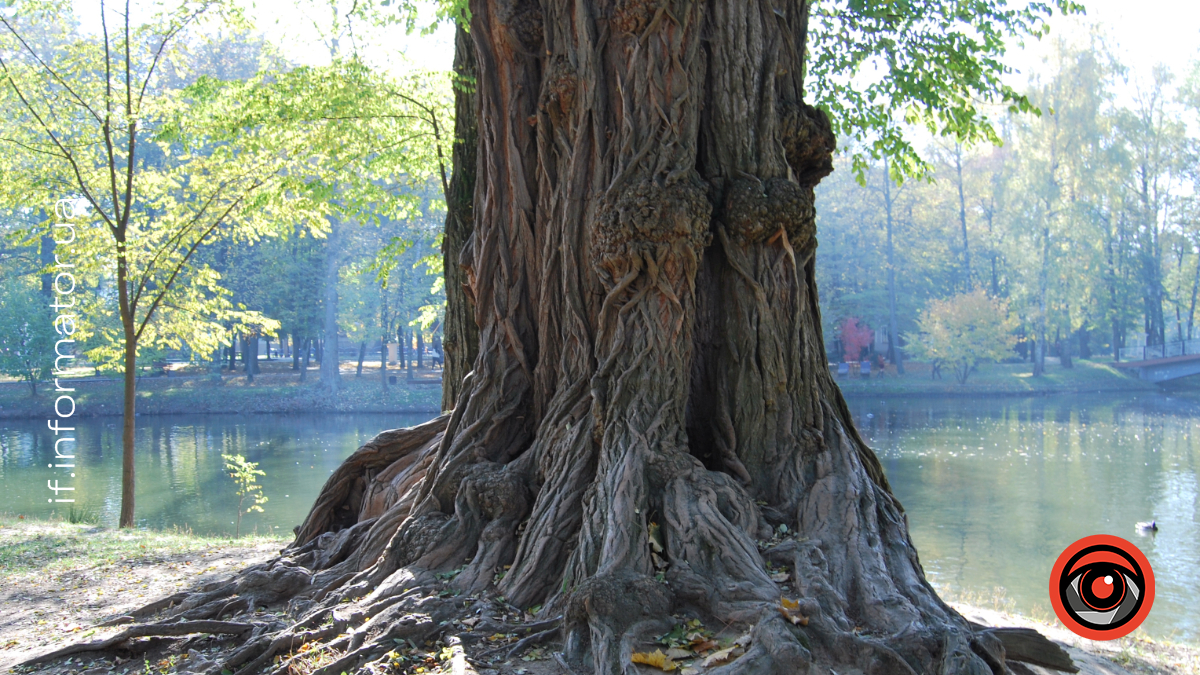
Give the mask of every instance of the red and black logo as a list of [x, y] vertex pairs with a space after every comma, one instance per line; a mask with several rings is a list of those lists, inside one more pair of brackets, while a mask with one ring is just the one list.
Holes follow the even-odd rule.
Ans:
[[1068, 629], [1081, 636], [1096, 640], [1112, 640], [1130, 633], [1142, 623], [1150, 611], [1154, 596], [1154, 578], [1149, 562], [1139, 549], [1124, 539], [1110, 535], [1093, 535], [1076, 541], [1061, 554], [1054, 565], [1050, 579], [1050, 598], [1057, 616]]

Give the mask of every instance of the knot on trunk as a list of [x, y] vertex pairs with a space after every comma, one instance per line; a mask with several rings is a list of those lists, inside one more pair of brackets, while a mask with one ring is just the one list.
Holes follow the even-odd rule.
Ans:
[[665, 184], [649, 179], [609, 192], [602, 200], [597, 213], [594, 258], [602, 275], [607, 272], [614, 282], [623, 277], [630, 265], [639, 266], [642, 259], [647, 258], [657, 261], [669, 278], [678, 277], [683, 270], [672, 266], [671, 256], [662, 255], [670, 250], [690, 254], [693, 261], [698, 257], [698, 253], [712, 241], [709, 228], [712, 206], [703, 187], [684, 180]]
[[564, 622], [568, 629], [593, 621], [605, 623], [621, 632], [638, 621], [668, 614], [671, 607], [671, 599], [666, 586], [649, 577], [626, 571], [601, 573], [584, 581], [570, 593]]
[[827, 116], [823, 111], [801, 101], [797, 102], [784, 102], [780, 104], [780, 128], [786, 159], [793, 171], [797, 182], [804, 187], [813, 187], [833, 171], [832, 155], [836, 147], [836, 139]]
[[650, 23], [664, 0], [618, 0], [610, 19], [610, 24], [615, 31], [633, 34], [640, 34]]
[[812, 189], [803, 187], [785, 178], [773, 178], [762, 181], [751, 177], [736, 180], [726, 192], [724, 203], [725, 221], [728, 232], [734, 238], [745, 244], [757, 243], [766, 240], [774, 240], [781, 231], [787, 234], [789, 244], [795, 248], [801, 248], [815, 236], [815, 212]]
[[507, 29], [511, 38], [522, 48], [527, 52], [540, 53], [544, 37], [544, 28], [543, 17], [539, 3], [535, 0], [508, 0], [498, 3], [498, 15], [499, 23]]
[[553, 116], [560, 111], [563, 116], [568, 115], [573, 107], [578, 79], [574, 66], [564, 55], [555, 55], [549, 62], [544, 80], [542, 98], [539, 107], [542, 111]]
[[504, 470], [502, 465], [487, 462], [472, 465], [467, 470], [460, 484], [456, 510], [467, 509], [477, 513], [485, 522], [506, 519], [517, 522], [528, 513], [530, 497], [529, 491], [523, 479], [516, 473]]
[[436, 549], [443, 543], [448, 528], [452, 521], [451, 516], [436, 510], [409, 518], [403, 525], [393, 540], [388, 546], [390, 550], [385, 554], [394, 561], [393, 568], [408, 566]]

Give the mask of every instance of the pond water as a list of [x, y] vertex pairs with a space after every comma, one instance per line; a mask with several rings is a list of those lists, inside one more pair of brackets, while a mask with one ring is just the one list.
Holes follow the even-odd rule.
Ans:
[[[1200, 635], [1200, 507], [1200, 404], [1160, 394], [1012, 398], [854, 398], [848, 402], [861, 432], [878, 453], [895, 492], [906, 509], [911, 532], [928, 577], [938, 587], [967, 600], [989, 602], [999, 588], [1013, 610], [1042, 617], [1052, 616], [1047, 594], [1049, 570], [1059, 553], [1077, 538], [1096, 533], [1116, 534], [1135, 543], [1148, 557], [1158, 582], [1154, 607], [1144, 626], [1151, 635], [1195, 642]], [[303, 519], [325, 480], [345, 457], [380, 430], [421, 423], [430, 415], [360, 415], [140, 416], [137, 443], [138, 524], [158, 528], [186, 525], [196, 532], [232, 532], [237, 505], [232, 481], [222, 470], [221, 452], [242, 454], [268, 473], [260, 480], [269, 499], [264, 513], [244, 516], [242, 530], [286, 534]], [[52, 452], [44, 420], [0, 421], [0, 511], [47, 516], [45, 457]], [[78, 505], [98, 514], [105, 523], [116, 522], [120, 496], [120, 422], [118, 418], [79, 419]], [[1155, 537], [1139, 536], [1133, 524], [1154, 518], [1161, 528]]]
[[[1156, 578], [1155, 605], [1142, 627], [1152, 635], [1195, 643], [1200, 635], [1200, 514], [1200, 404], [1161, 394], [1138, 395], [1073, 395], [1009, 398], [850, 399], [849, 404], [861, 433], [879, 455], [893, 489], [907, 511], [910, 531], [928, 578], [936, 586], [969, 601], [988, 603], [997, 588], [1017, 612], [1045, 618], [1054, 617], [1048, 594], [1049, 575], [1056, 558], [1069, 544], [1087, 535], [1102, 533], [1121, 536], [1145, 552]], [[1156, 519], [1160, 529], [1152, 536], [1139, 535], [1134, 523]]]
[[[344, 415], [184, 415], [139, 416], [135, 445], [136, 515], [138, 525], [151, 528], [188, 527], [196, 533], [233, 533], [237, 510], [235, 485], [224, 469], [221, 454], [241, 454], [267, 473], [258, 479], [268, 500], [263, 512], [243, 515], [241, 531], [287, 534], [305, 518], [326, 479], [342, 460], [381, 430], [418, 424], [433, 417], [428, 414], [350, 414]], [[44, 458], [53, 455], [53, 433], [46, 430], [45, 420], [0, 420], [0, 511], [44, 517], [57, 505], [59, 515], [65, 515], [64, 504], [47, 504], [46, 480], [54, 477]], [[121, 419], [116, 417], [76, 418], [78, 444], [76, 478], [60, 484], [76, 486], [77, 508], [100, 516], [101, 522], [114, 525], [119, 517], [121, 488]]]

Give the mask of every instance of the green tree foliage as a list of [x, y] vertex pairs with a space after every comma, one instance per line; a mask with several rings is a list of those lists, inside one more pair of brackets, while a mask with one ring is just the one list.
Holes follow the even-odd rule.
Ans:
[[46, 379], [54, 368], [55, 341], [65, 336], [56, 333], [55, 324], [74, 335], [75, 321], [54, 323], [55, 316], [46, 308], [49, 303], [33, 284], [23, 277], [14, 277], [0, 281], [0, 372], [23, 380], [29, 385], [31, 396], [38, 396], [37, 384]]
[[1062, 13], [1082, 12], [1083, 6], [1070, 0], [1010, 4], [988, 0], [949, 2], [942, 0], [909, 0], [902, 2], [869, 2], [865, 0], [817, 0], [810, 9], [809, 47], [812, 57], [806, 79], [817, 104], [830, 112], [838, 136], [853, 141], [852, 169], [862, 182], [869, 158], [890, 157], [894, 176], [924, 175], [930, 167], [911, 142], [913, 126], [967, 143], [1000, 140], [988, 111], [989, 104], [1000, 104], [1015, 112], [1035, 112], [1034, 102], [1003, 80], [1012, 71], [1002, 60], [1011, 42], [1024, 36], [1041, 37], [1049, 31], [1046, 21], [1056, 7]]
[[908, 336], [909, 349], [919, 358], [951, 366], [959, 383], [963, 384], [979, 362], [1003, 360], [1010, 352], [1015, 341], [1007, 315], [1007, 306], [1003, 301], [988, 297], [982, 288], [941, 300], [931, 300], [917, 320], [918, 334]]
[[[258, 463], [247, 461], [245, 457], [239, 454], [235, 455], [222, 454], [226, 469], [235, 483], [235, 493], [238, 497], [237, 514], [235, 537], [240, 537], [240, 523], [243, 513], [264, 512], [263, 506], [269, 499], [261, 493], [262, 487], [257, 484], [257, 477], [266, 475], [265, 471], [258, 469]], [[243, 511], [243, 506], [248, 497], [252, 503]]]
[[[1008, 303], [1019, 344], [1006, 358], [1024, 359], [1040, 374], [1050, 357], [1069, 368], [1074, 357], [1119, 356], [1131, 340], [1152, 344], [1200, 337], [1194, 328], [1200, 291], [1200, 222], [1196, 208], [1198, 112], [1194, 74], [1176, 81], [1166, 69], [1141, 77], [1128, 74], [1098, 33], [1071, 42], [1055, 40], [1043, 65], [1031, 75], [1024, 92], [1043, 112], [1040, 116], [997, 113], [995, 126], [1003, 146], [961, 147], [951, 138], [934, 138], [920, 152], [931, 160], [931, 181], [891, 185], [898, 323], [896, 333], [912, 333], [921, 305], [979, 287]], [[876, 162], [858, 187], [850, 171], [837, 171], [818, 187], [820, 250], [817, 257], [826, 335], [833, 337], [842, 318], [855, 315], [878, 327], [887, 324], [887, 171]], [[845, 158], [840, 168], [851, 169], [851, 159]]]
[[78, 257], [91, 264], [79, 272], [115, 277], [115, 302], [97, 306], [109, 315], [96, 317], [97, 332], [110, 339], [90, 355], [95, 359], [121, 362], [125, 375], [124, 481], [121, 526], [133, 526], [133, 452], [135, 371], [139, 346], [179, 346], [185, 342], [195, 351], [211, 352], [222, 338], [223, 323], [249, 318], [262, 325], [269, 320], [240, 314], [230, 304], [216, 272], [196, 259], [201, 246], [223, 238], [258, 239], [275, 233], [281, 223], [321, 212], [316, 201], [292, 198], [312, 193], [287, 169], [307, 156], [307, 145], [283, 150], [263, 125], [229, 124], [235, 101], [215, 96], [205, 80], [184, 90], [163, 87], [160, 69], [175, 46], [210, 23], [237, 22], [236, 12], [214, 0], [142, 7], [151, 17], [135, 25], [129, 9], [117, 13], [100, 3], [100, 37], [69, 33], [48, 49], [30, 42], [26, 26], [73, 23], [73, 5], [59, 0], [28, 0], [19, 4], [14, 15], [0, 15], [0, 97], [8, 114], [0, 124], [6, 151], [0, 154], [0, 202], [11, 208], [38, 206], [76, 196], [89, 207], [79, 219]]
[[100, 340], [88, 353], [95, 360], [120, 363], [126, 377], [126, 488], [121, 523], [132, 525], [132, 449], [135, 372], [139, 349], [187, 347], [197, 354], [210, 353], [235, 333], [252, 336], [275, 333], [280, 323], [261, 314], [267, 303], [261, 296], [236, 301], [222, 279], [223, 271], [205, 251], [221, 242], [243, 247], [294, 233], [299, 225], [319, 238], [330, 232], [329, 219], [368, 222], [379, 217], [406, 218], [420, 202], [403, 185], [421, 184], [440, 170], [442, 114], [450, 99], [448, 78], [418, 73], [397, 80], [374, 71], [355, 58], [334, 61], [330, 66], [263, 73], [245, 79], [245, 64], [221, 62], [229, 81], [188, 70], [207, 60], [194, 58], [200, 44], [219, 26], [244, 27], [232, 4], [218, 0], [174, 4], [164, 1], [140, 8], [150, 19], [135, 25], [129, 15], [100, 6], [102, 35], [82, 35], [70, 29], [42, 45], [31, 26], [72, 25], [73, 7], [63, 0], [28, 0], [0, 18], [0, 96], [10, 113], [0, 125], [7, 152], [0, 153], [0, 203], [11, 208], [34, 206], [76, 195], [91, 207], [79, 218], [81, 252], [97, 285], [108, 283], [93, 323]]

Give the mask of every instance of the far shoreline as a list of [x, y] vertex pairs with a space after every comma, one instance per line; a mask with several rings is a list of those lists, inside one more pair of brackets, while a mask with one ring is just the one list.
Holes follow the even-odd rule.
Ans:
[[[251, 381], [240, 371], [219, 373], [197, 372], [138, 377], [136, 416], [192, 414], [236, 415], [327, 414], [379, 413], [386, 414], [441, 414], [442, 389], [439, 372], [426, 369], [415, 372], [413, 381], [408, 380], [406, 371], [396, 368], [387, 373], [395, 380], [384, 389], [378, 364], [364, 367], [361, 377], [344, 364], [336, 397], [332, 397], [321, 387], [316, 369], [309, 369], [303, 382], [286, 361], [260, 362], [261, 372]], [[123, 382], [106, 377], [70, 378], [71, 383], [77, 390], [78, 416], [85, 418], [120, 418], [123, 412]], [[0, 384], [0, 420], [42, 419], [53, 402], [53, 388], [42, 384], [37, 397], [31, 396], [28, 383], [9, 381]]]
[[906, 362], [904, 375], [897, 374], [894, 365], [882, 372], [876, 371], [869, 377], [834, 376], [834, 380], [846, 399], [858, 399], [866, 397], [914, 397], [927, 398], [950, 397], [970, 397], [974, 398], [1109, 393], [1200, 393], [1200, 378], [1186, 378], [1161, 385], [1136, 379], [1114, 367], [1111, 362], [1075, 359], [1072, 368], [1065, 368], [1056, 363], [1048, 363], [1044, 375], [1034, 378], [1029, 363], [981, 363], [964, 384], [958, 384], [949, 368], [943, 367], [942, 379], [931, 379], [931, 364]]
[[[365, 367], [362, 376], [356, 376], [353, 364], [343, 364], [340, 389], [335, 399], [321, 389], [315, 369], [308, 372], [305, 382], [284, 362], [274, 361], [251, 382], [240, 372], [224, 372], [218, 377], [206, 372], [139, 377], [137, 416], [200, 414], [213, 415], [323, 415], [352, 414], [441, 415], [441, 384], [438, 371], [422, 370], [409, 382], [406, 371], [394, 369], [395, 382], [383, 390], [378, 365]], [[1043, 377], [1033, 378], [1028, 364], [981, 364], [965, 384], [958, 384], [947, 370], [939, 381], [930, 378], [930, 364], [906, 362], [906, 375], [896, 375], [894, 366], [866, 377], [833, 376], [845, 400], [916, 398], [930, 400], [944, 398], [1004, 398], [1070, 395], [1159, 393], [1200, 399], [1200, 376], [1162, 385], [1137, 380], [1114, 368], [1110, 362], [1077, 359], [1071, 369], [1050, 362]], [[103, 377], [71, 378], [77, 388], [78, 416], [87, 419], [120, 418], [122, 413], [120, 380]], [[20, 381], [0, 382], [0, 420], [39, 419], [46, 417], [53, 389], [42, 384], [37, 398], [30, 396], [28, 385]]]

